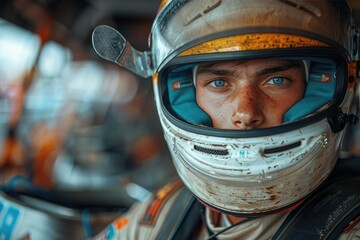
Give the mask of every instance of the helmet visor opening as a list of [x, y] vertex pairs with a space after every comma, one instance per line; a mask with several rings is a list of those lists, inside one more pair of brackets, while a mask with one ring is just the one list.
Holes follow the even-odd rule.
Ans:
[[162, 83], [165, 91], [163, 102], [168, 113], [174, 117], [179, 122], [212, 131], [223, 130], [234, 130], [240, 132], [286, 126], [317, 116], [323, 117], [325, 112], [341, 103], [346, 85], [346, 66], [335, 59], [314, 57], [278, 57], [276, 58], [236, 59], [211, 62], [200, 62], [178, 65], [170, 70], [163, 76], [166, 80]]

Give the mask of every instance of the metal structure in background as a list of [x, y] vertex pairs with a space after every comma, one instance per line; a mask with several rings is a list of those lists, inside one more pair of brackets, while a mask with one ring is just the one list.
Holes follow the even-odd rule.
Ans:
[[84, 239], [97, 233], [136, 201], [144, 201], [153, 190], [161, 186], [176, 175], [165, 146], [154, 106], [150, 81], [134, 77], [128, 72], [114, 65], [108, 64], [96, 57], [91, 45], [91, 32], [95, 26], [104, 22], [118, 28], [123, 28], [129, 38], [135, 39], [136, 48], [145, 48], [152, 18], [156, 13], [158, 1], [58, 1], [6, 0], [0, 2], [0, 60], [3, 64], [0, 68], [0, 103], [1, 109], [0, 140], [0, 236], [4, 239], [22, 238], [37, 239], [41, 238], [58, 239]]

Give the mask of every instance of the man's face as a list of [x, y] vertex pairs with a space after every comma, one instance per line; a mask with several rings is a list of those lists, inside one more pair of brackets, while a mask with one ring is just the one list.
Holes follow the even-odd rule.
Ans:
[[213, 127], [225, 129], [237, 129], [242, 130], [275, 126], [281, 124], [285, 112], [298, 101], [303, 97], [306, 86], [304, 64], [300, 61], [274, 60], [251, 60], [247, 61], [232, 61], [200, 65], [197, 70], [196, 85], [196, 99], [198, 104], [210, 117], [213, 123]]

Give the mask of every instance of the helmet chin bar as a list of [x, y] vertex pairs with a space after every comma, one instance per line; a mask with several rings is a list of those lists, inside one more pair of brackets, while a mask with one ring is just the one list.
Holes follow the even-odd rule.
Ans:
[[151, 57], [151, 53], [146, 51], [145, 52], [141, 52], [133, 48], [129, 42], [116, 30], [109, 26], [104, 25], [100, 25], [93, 30], [92, 37], [92, 41], [93, 47], [96, 53], [101, 57], [105, 59], [127, 69], [142, 77], [146, 78], [151, 76], [154, 74]]
[[[274, 213], [285, 210], [299, 202], [311, 192], [318, 188], [328, 176], [336, 163], [337, 155], [333, 150], [338, 149], [343, 133], [333, 133], [326, 119], [301, 129], [269, 136], [246, 138], [211, 137], [196, 133], [189, 132], [175, 126], [163, 115], [159, 104], [160, 117], [175, 167], [184, 184], [203, 202], [215, 209], [221, 209], [222, 212], [237, 216], [259, 216]], [[281, 146], [285, 144], [297, 142], [299, 140], [303, 141], [300, 146], [282, 152], [265, 154], [263, 150], [270, 147]], [[204, 153], [195, 149], [196, 145], [217, 149], [220, 142], [229, 153], [225, 156], [214, 153]], [[240, 155], [243, 150], [254, 154], [247, 156]]]

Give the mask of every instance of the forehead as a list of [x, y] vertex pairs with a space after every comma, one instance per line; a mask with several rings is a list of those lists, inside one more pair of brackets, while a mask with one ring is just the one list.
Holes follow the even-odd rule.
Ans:
[[283, 68], [285, 69], [297, 67], [299, 68], [303, 66], [302, 61], [298, 60], [273, 59], [259, 59], [255, 60], [244, 60], [224, 61], [206, 64], [202, 64], [198, 66], [198, 72], [200, 73], [203, 71], [214, 69], [233, 69], [250, 68], [259, 69], [268, 68], [279, 67], [279, 71]]

